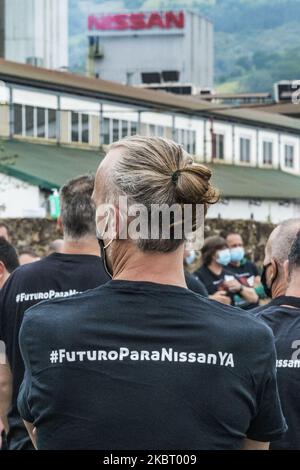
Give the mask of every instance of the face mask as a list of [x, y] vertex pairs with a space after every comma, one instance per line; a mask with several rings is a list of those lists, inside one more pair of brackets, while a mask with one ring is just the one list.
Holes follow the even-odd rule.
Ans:
[[196, 254], [194, 250], [190, 251], [189, 255], [185, 258], [185, 262], [189, 265], [191, 265], [196, 259]]
[[230, 251], [229, 249], [226, 249], [219, 251], [217, 257], [216, 262], [223, 266], [227, 266], [230, 263], [231, 259]]
[[273, 263], [269, 263], [263, 267], [263, 269], [261, 277], [261, 283], [263, 286], [265, 293], [267, 297], [272, 298], [272, 288], [275, 281], [277, 277], [278, 273], [277, 263], [276, 266], [276, 272], [274, 277], [273, 278], [270, 286], [268, 286], [267, 279], [267, 275], [266, 277], [268, 267]]
[[[104, 269], [107, 274], [110, 278], [112, 278], [112, 274], [108, 266], [107, 262], [106, 251], [105, 251], [108, 245], [105, 246], [104, 243], [103, 239], [99, 237], [97, 237], [98, 243], [100, 248], [101, 256], [103, 261]], [[109, 244], [110, 245], [111, 241]]]
[[[113, 239], [105, 245], [103, 238], [103, 234], [99, 234], [98, 230], [96, 230], [97, 234], [97, 238], [100, 249], [102, 261], [103, 261], [104, 269], [107, 274], [111, 279], [113, 275], [108, 266], [106, 253], [106, 249], [110, 246], [113, 240]], [[108, 222], [108, 216], [106, 220], [103, 233], [104, 233]]]
[[230, 251], [231, 258], [231, 262], [235, 263], [239, 262], [244, 258], [245, 254], [244, 248], [242, 247], [235, 247], [237, 248], [232, 248]]

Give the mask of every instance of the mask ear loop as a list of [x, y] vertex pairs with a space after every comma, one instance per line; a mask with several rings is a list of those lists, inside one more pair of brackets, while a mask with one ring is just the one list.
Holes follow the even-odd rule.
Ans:
[[103, 244], [103, 249], [105, 250], [112, 244], [113, 240], [112, 238], [105, 246]]
[[[100, 234], [101, 241], [102, 239], [103, 241], [103, 236], [106, 230], [108, 223], [110, 213], [109, 215], [109, 212], [106, 218], [104, 228], [102, 234]], [[104, 250], [108, 248], [111, 244], [113, 240], [112, 238], [107, 244], [108, 245], [104, 245], [104, 242], [103, 244], [103, 248]]]

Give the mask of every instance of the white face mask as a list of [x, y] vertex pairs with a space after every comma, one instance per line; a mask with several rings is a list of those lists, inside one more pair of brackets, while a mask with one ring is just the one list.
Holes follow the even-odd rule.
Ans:
[[196, 259], [196, 255], [195, 250], [191, 250], [189, 253], [189, 255], [185, 257], [185, 262], [188, 264], [186, 265], [191, 265]]
[[222, 266], [226, 266], [230, 263], [231, 259], [230, 250], [228, 249], [224, 249], [218, 251], [216, 260], [218, 264], [219, 264]]

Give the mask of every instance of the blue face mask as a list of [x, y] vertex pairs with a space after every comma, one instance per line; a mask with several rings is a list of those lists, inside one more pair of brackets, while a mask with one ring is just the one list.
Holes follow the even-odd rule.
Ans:
[[230, 250], [228, 249], [223, 249], [218, 252], [216, 262], [223, 266], [227, 266], [230, 262], [231, 261], [231, 257]]
[[185, 261], [187, 265], [191, 265], [196, 259], [196, 254], [194, 250], [192, 250], [186, 258], [185, 256]]
[[239, 262], [244, 258], [245, 254], [244, 248], [242, 247], [235, 247], [237, 248], [233, 248], [230, 250], [231, 258], [231, 262], [235, 263]]

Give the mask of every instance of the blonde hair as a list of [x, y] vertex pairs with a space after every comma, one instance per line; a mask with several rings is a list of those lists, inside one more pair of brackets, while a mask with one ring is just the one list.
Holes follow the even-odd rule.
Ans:
[[[193, 205], [203, 204], [206, 213], [208, 205], [217, 202], [219, 198], [218, 190], [211, 185], [210, 181], [212, 174], [210, 170], [203, 165], [194, 163], [192, 158], [179, 144], [164, 138], [154, 137], [131, 136], [110, 145], [110, 149], [122, 149], [121, 157], [112, 170], [112, 181], [118, 193], [126, 195], [132, 203], [143, 204], [150, 212], [152, 204], [171, 206], [178, 203], [182, 206], [186, 204]], [[139, 239], [138, 244], [143, 251], [162, 251], [166, 252], [175, 250], [183, 241], [175, 239], [167, 240], [160, 239], [156, 240], [148, 240]], [[194, 226], [194, 231], [198, 228]], [[184, 222], [182, 218], [181, 225]]]

